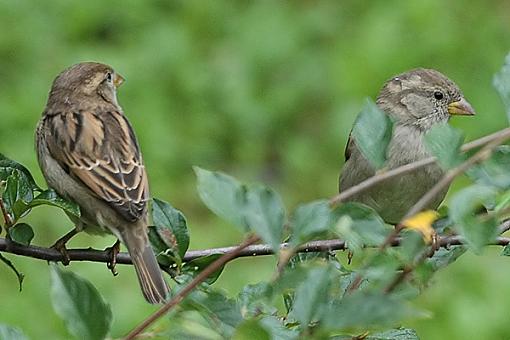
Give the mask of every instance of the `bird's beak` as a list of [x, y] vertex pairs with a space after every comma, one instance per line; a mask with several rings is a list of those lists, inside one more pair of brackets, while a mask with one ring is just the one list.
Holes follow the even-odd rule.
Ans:
[[448, 113], [451, 115], [464, 115], [471, 116], [476, 114], [474, 110], [468, 101], [463, 98], [462, 97], [459, 101], [453, 102], [448, 105]]
[[116, 73], [114, 75], [113, 83], [116, 88], [120, 87], [125, 80], [120, 74]]

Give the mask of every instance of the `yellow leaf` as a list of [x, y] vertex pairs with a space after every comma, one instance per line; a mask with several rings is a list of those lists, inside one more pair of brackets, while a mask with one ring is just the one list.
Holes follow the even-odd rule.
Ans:
[[428, 211], [421, 212], [404, 220], [402, 223], [403, 226], [409, 229], [415, 230], [419, 232], [423, 235], [424, 240], [427, 244], [431, 242], [433, 237], [435, 233], [434, 229], [432, 227], [433, 222], [439, 218], [439, 214], [435, 211], [431, 210], [426, 210]]

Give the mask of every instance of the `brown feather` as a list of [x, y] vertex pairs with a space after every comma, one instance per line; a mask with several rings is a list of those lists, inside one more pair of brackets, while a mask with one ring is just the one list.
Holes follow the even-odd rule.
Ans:
[[108, 111], [100, 114], [88, 111], [77, 113], [62, 113], [46, 116], [46, 123], [55, 138], [53, 143], [48, 143], [49, 150], [52, 155], [64, 168], [69, 169], [70, 174], [82, 182], [98, 197], [105, 201], [118, 213], [128, 221], [135, 221], [143, 217], [146, 210], [149, 195], [148, 190], [147, 176], [136, 138], [129, 123], [122, 113], [115, 111]]

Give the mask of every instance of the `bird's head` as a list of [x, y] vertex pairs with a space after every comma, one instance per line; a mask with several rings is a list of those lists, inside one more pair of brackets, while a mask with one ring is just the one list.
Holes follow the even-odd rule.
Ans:
[[463, 96], [462, 92], [456, 84], [438, 71], [430, 69], [418, 68], [398, 75], [387, 81], [381, 90], [376, 104], [400, 124], [413, 125], [423, 130], [428, 130], [436, 123], [448, 121], [451, 115], [466, 115], [470, 116], [475, 114], [474, 110], [467, 100]]
[[104, 100], [113, 104], [117, 105], [117, 99], [116, 90], [124, 81], [123, 77], [114, 71], [112, 67], [104, 64], [93, 62], [83, 62], [74, 65], [61, 72], [54, 80], [50, 94], [50, 102], [52, 98], [66, 98], [71, 101], [75, 96], [91, 98], [90, 97], [98, 96]]

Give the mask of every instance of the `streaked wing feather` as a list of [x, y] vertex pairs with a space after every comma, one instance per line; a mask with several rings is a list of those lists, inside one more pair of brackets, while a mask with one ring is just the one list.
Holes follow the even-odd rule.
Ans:
[[47, 144], [53, 157], [76, 178], [80, 180], [99, 198], [105, 201], [119, 214], [129, 221], [134, 221], [143, 217], [146, 211], [149, 193], [146, 173], [136, 138], [129, 123], [122, 113], [113, 111], [97, 113], [93, 112], [69, 113], [61, 113], [47, 117], [49, 130], [53, 134], [52, 143]]

